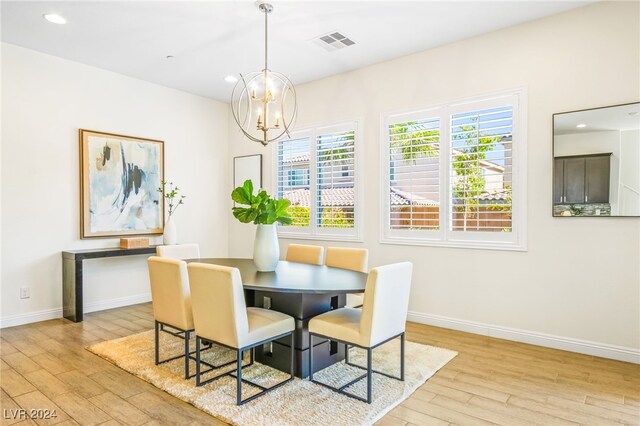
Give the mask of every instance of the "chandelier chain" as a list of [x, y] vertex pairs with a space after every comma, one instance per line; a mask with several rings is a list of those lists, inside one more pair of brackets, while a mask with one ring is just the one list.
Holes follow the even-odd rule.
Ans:
[[264, 48], [265, 54], [265, 70], [269, 69], [268, 68], [268, 17], [269, 11], [266, 7], [264, 10], [265, 20], [265, 30], [264, 28], [265, 36], [265, 50]]

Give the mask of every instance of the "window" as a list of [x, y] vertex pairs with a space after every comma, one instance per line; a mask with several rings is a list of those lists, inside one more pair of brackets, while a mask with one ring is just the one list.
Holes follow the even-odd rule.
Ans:
[[302, 137], [295, 139], [285, 140], [277, 144], [278, 148], [277, 163], [278, 163], [277, 176], [277, 190], [278, 198], [288, 198], [291, 202], [290, 212], [292, 217], [292, 222], [291, 226], [298, 228], [308, 228], [310, 224], [309, 194], [310, 188], [310, 180], [306, 179], [306, 183], [297, 180], [299, 170], [306, 170], [308, 175], [310, 164], [310, 141], [309, 137]]
[[277, 159], [274, 163], [278, 197], [289, 199], [291, 203], [290, 212], [293, 219], [293, 225], [279, 228], [279, 234], [300, 238], [360, 240], [358, 213], [360, 206], [360, 193], [358, 188], [357, 159], [358, 148], [357, 123], [353, 122], [340, 125], [325, 127], [317, 127], [294, 133], [291, 139], [282, 141], [277, 144]]
[[384, 116], [383, 156], [385, 167], [383, 173], [385, 193], [384, 219], [382, 241], [391, 243], [524, 250], [526, 246], [525, 209], [526, 144], [523, 118], [524, 92], [520, 90], [484, 98], [445, 104], [424, 110], [391, 114]]
[[301, 169], [295, 169], [287, 171], [288, 175], [288, 185], [292, 187], [295, 186], [309, 186], [309, 168], [303, 168]]

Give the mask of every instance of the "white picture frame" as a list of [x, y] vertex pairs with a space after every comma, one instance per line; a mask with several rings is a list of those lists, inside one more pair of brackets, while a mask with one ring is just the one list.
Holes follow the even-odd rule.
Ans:
[[250, 155], [234, 157], [234, 165], [233, 169], [234, 177], [234, 188], [244, 185], [243, 184], [247, 179], [251, 180], [255, 189], [262, 188], [262, 154], [253, 154], [255, 155]]

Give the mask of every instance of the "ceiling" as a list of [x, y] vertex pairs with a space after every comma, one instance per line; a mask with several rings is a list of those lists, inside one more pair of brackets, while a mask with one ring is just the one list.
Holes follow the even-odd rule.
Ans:
[[[608, 131], [612, 130], [619, 131], [636, 130], [640, 129], [640, 103], [633, 103], [624, 105], [579, 111], [554, 115], [554, 135], [576, 134], [593, 132]], [[575, 126], [583, 124], [587, 127], [581, 128]]]
[[[3, 41], [202, 96], [228, 102], [233, 85], [224, 81], [224, 76], [263, 69], [263, 16], [252, 1], [42, 1], [3, 1], [1, 5], [1, 36]], [[593, 1], [477, 1], [273, 1], [275, 9], [269, 16], [269, 68], [287, 75], [297, 84], [318, 79], [554, 14], [585, 5]], [[357, 43], [347, 48], [329, 52], [310, 41], [336, 30]], [[58, 26], [42, 19], [44, 13], [56, 13], [66, 18], [67, 24]]]

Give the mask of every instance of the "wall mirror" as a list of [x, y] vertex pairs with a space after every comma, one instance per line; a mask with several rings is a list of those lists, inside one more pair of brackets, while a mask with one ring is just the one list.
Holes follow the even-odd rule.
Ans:
[[553, 114], [553, 215], [573, 217], [614, 216], [640, 216], [640, 102], [628, 104]]

